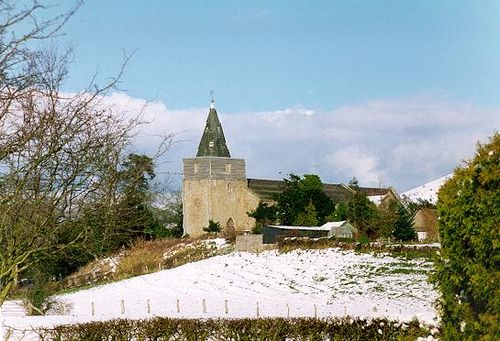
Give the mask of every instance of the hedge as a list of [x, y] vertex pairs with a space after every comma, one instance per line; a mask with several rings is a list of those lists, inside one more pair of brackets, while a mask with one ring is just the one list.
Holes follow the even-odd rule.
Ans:
[[91, 341], [110, 340], [184, 340], [188, 341], [217, 340], [251, 341], [258, 340], [361, 340], [414, 340], [418, 337], [426, 337], [431, 334], [437, 337], [439, 332], [436, 328], [430, 329], [422, 325], [416, 320], [406, 323], [381, 319], [368, 320], [364, 319], [340, 318], [319, 319], [311, 318], [266, 318], [252, 319], [248, 318], [240, 319], [181, 319], [156, 317], [152, 319], [142, 320], [129, 320], [123, 319], [100, 322], [57, 326], [52, 329], [38, 330], [41, 340], [87, 340]]

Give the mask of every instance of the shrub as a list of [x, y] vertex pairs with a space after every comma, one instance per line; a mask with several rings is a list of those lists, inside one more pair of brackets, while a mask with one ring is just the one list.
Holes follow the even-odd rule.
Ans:
[[439, 192], [437, 208], [439, 216], [439, 231], [442, 247], [441, 256], [436, 265], [436, 273], [434, 278], [441, 292], [442, 323], [445, 339], [467, 339], [472, 340], [493, 339], [500, 334], [500, 251], [500, 135], [496, 132], [487, 145], [479, 144], [475, 158], [467, 163], [464, 168], [456, 169], [452, 178], [443, 185]]
[[208, 233], [219, 233], [221, 230], [220, 223], [218, 222], [214, 222], [213, 220], [209, 220], [209, 222], [208, 226], [204, 227], [203, 230], [204, 231]]
[[310, 318], [267, 318], [253, 319], [249, 318], [237, 319], [177, 319], [156, 317], [148, 320], [117, 320], [71, 325], [56, 326], [52, 329], [43, 330], [39, 331], [41, 338], [60, 340], [212, 340], [330, 340], [414, 340], [418, 337], [430, 335], [430, 330], [416, 321], [401, 323], [380, 318], [371, 320], [347, 318], [316, 319]]

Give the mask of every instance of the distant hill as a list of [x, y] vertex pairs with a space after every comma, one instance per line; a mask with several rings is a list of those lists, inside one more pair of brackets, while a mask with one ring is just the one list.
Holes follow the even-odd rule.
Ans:
[[401, 194], [402, 197], [415, 202], [421, 200], [427, 201], [435, 205], [437, 201], [437, 194], [440, 188], [448, 179], [452, 177], [452, 174], [449, 174], [443, 177], [432, 181], [410, 190], [405, 192]]

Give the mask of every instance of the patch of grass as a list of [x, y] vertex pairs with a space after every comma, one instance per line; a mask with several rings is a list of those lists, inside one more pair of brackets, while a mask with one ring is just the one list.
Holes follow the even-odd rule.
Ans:
[[386, 273], [389, 274], [420, 274], [425, 275], [429, 273], [429, 271], [427, 270], [418, 269], [410, 268], [394, 268], [396, 269], [392, 269]]

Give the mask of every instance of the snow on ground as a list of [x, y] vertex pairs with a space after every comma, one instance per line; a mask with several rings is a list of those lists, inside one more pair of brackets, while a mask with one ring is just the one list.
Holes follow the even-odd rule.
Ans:
[[[427, 282], [428, 273], [432, 270], [432, 263], [423, 259], [407, 260], [386, 255], [375, 255], [335, 249], [319, 250], [297, 250], [287, 253], [269, 251], [258, 254], [238, 252], [214, 257], [194, 263], [93, 288], [59, 296], [58, 300], [66, 306], [63, 312], [68, 316], [24, 317], [5, 318], [5, 324], [23, 329], [28, 325], [37, 326], [118, 318], [145, 318], [153, 316], [185, 317], [194, 318], [222, 317], [289, 316], [313, 316], [324, 317], [349, 315], [362, 317], [386, 317], [407, 322], [414, 317], [429, 324], [437, 324], [436, 312], [432, 305], [438, 295]], [[61, 315], [61, 306], [51, 313]], [[91, 313], [94, 305], [94, 317]]]
[[418, 201], [419, 199], [423, 200], [428, 201], [433, 204], [436, 204], [437, 200], [437, 195], [440, 188], [448, 179], [452, 177], [452, 174], [448, 174], [448, 175], [415, 188], [405, 192], [400, 196], [405, 197], [412, 201]]

